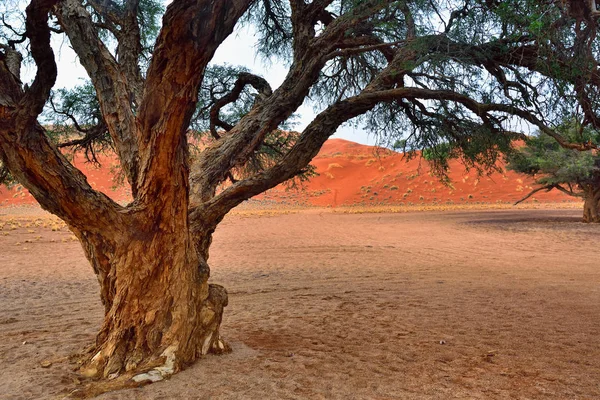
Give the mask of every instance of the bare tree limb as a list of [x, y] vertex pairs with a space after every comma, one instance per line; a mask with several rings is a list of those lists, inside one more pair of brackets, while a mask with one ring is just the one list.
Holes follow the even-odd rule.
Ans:
[[144, 84], [140, 67], [140, 60], [143, 49], [142, 49], [140, 28], [138, 24], [139, 0], [128, 0], [125, 5], [124, 15], [122, 17], [120, 23], [121, 28], [118, 35], [118, 43], [116, 51], [117, 59], [121, 70], [127, 79], [128, 85], [136, 105], [141, 104]]
[[519, 200], [512, 205], [517, 205], [522, 202], [526, 200], [536, 193], [540, 191], [545, 190], [548, 192], [557, 187], [553, 183], [552, 185], [544, 186], [537, 188], [533, 190], [524, 197]]
[[26, 34], [24, 33], [19, 33], [13, 26], [6, 22], [5, 17], [3, 14], [1, 17], [2, 23], [5, 27], [11, 31], [14, 35], [18, 37], [18, 39], [11, 39], [7, 41], [8, 45], [11, 49], [14, 49], [16, 44], [24, 43], [27, 38]]
[[572, 189], [571, 184], [569, 184], [569, 189], [567, 189], [563, 187], [559, 184], [555, 184], [555, 188], [560, 191], [570, 196], [577, 197], [584, 197], [584, 194], [575, 192]]
[[128, 180], [131, 186], [134, 197], [137, 193], [137, 179], [139, 171], [138, 161], [139, 157], [138, 152], [137, 134], [135, 118], [132, 108], [131, 92], [127, 80], [122, 73], [117, 62], [99, 38], [98, 33], [92, 22], [90, 15], [78, 0], [64, 0], [60, 2], [57, 14], [60, 24], [68, 36], [73, 47], [90, 78], [96, 90], [101, 110]]
[[217, 48], [233, 30], [237, 21], [251, 4], [252, 0], [228, 0], [216, 2], [208, 0], [176, 0], [169, 6], [163, 19], [163, 26], [156, 43], [152, 60], [147, 73], [146, 86], [143, 99], [138, 110], [138, 115], [140, 138], [140, 152], [143, 159], [148, 161], [139, 178], [139, 187], [143, 189], [141, 202], [154, 200], [158, 197], [163, 197], [166, 203], [174, 200], [169, 197], [175, 193], [165, 194], [164, 190], [185, 190], [186, 196], [176, 196], [178, 201], [187, 196], [188, 178], [187, 130], [196, 107], [197, 95], [206, 67]]
[[[267, 103], [258, 105], [233, 128], [228, 136], [206, 149], [195, 164], [190, 178], [192, 203], [199, 205], [207, 201], [214, 196], [217, 185], [226, 178], [226, 172], [247, 162], [262, 143], [266, 135], [272, 132], [300, 106], [308, 94], [312, 85], [318, 81], [320, 72], [328, 59], [327, 55], [342, 45], [347, 38], [346, 33], [354, 26], [388, 5], [389, 1], [370, 0], [362, 3], [350, 13], [333, 19], [318, 37], [306, 14], [311, 11], [298, 1], [292, 4], [292, 21], [295, 31], [294, 60], [282, 85], [275, 91]], [[305, 42], [306, 48], [300, 45], [301, 40]]]
[[357, 54], [374, 51], [380, 51], [389, 62], [393, 59], [395, 53], [394, 46], [399, 46], [405, 44], [407, 41], [399, 41], [387, 43], [383, 43], [379, 40], [373, 37], [361, 37], [362, 40], [354, 40], [356, 47], [343, 48], [347, 45], [351, 45], [351, 41], [348, 41], [339, 49], [327, 55], [328, 60], [337, 57], [345, 57]]
[[209, 114], [210, 132], [215, 139], [221, 139], [215, 127], [219, 126], [227, 131], [231, 130], [233, 126], [224, 122], [219, 119], [219, 113], [222, 108], [238, 100], [245, 86], [252, 85], [259, 93], [259, 101], [264, 101], [272, 95], [272, 90], [268, 82], [263, 78], [259, 76], [244, 72], [239, 74], [234, 86], [230, 92], [216, 101], [212, 106]]
[[32, 1], [26, 9], [26, 35], [30, 42], [31, 54], [36, 64], [37, 70], [34, 80], [30, 87], [26, 91], [20, 103], [21, 110], [19, 112], [29, 123], [33, 122], [42, 111], [45, 103], [50, 96], [50, 92], [56, 80], [57, 72], [57, 68], [53, 52], [50, 46], [50, 32], [47, 22], [48, 16], [50, 9], [58, 3], [58, 0], [39, 0], [37, 1]]
[[103, 224], [114, 224], [119, 222], [121, 207], [104, 195], [93, 190], [82, 173], [71, 165], [59, 151], [49, 141], [45, 131], [37, 122], [37, 118], [41, 111], [56, 77], [56, 66], [50, 42], [50, 31], [47, 23], [49, 10], [59, 0], [33, 0], [27, 8], [26, 16], [27, 34], [30, 41], [31, 51], [38, 70], [33, 84], [27, 91], [23, 91], [18, 80], [8, 69], [5, 62], [0, 58], [0, 93], [4, 94], [0, 103], [0, 159], [14, 177], [26, 187], [43, 208], [55, 214], [64, 220], [71, 226], [78, 227], [87, 232], [102, 228]]
[[554, 189], [556, 189], [570, 196], [577, 197], [583, 197], [583, 194], [577, 193], [576, 193], [571, 190], [566, 189], [559, 184], [552, 184], [540, 187], [533, 190], [524, 197], [513, 204], [516, 205], [526, 200], [532, 196], [534, 194], [540, 191], [545, 190], [548, 192]]

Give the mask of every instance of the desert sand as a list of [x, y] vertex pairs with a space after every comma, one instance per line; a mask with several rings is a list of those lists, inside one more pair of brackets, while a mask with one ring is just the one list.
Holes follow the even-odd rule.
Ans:
[[[427, 162], [419, 157], [408, 160], [404, 154], [377, 147], [363, 145], [341, 139], [331, 139], [326, 142], [319, 153], [311, 163], [318, 174], [300, 186], [301, 190], [289, 190], [289, 185], [283, 184], [256, 197], [260, 201], [286, 207], [311, 206], [330, 207], [345, 206], [390, 206], [455, 205], [512, 204], [526, 195], [535, 187], [534, 178], [506, 170], [480, 176], [476, 170], [467, 171], [459, 160], [451, 160], [449, 175], [452, 184], [446, 186], [433, 174]], [[114, 156], [99, 155], [100, 167], [86, 162], [82, 154], [76, 154], [73, 164], [84, 172], [91, 186], [119, 202], [128, 202], [131, 198], [130, 190], [120, 184], [115, 174], [117, 163]], [[0, 207], [28, 204], [35, 204], [33, 197], [19, 184], [10, 189], [0, 186]], [[526, 202], [561, 203], [579, 201], [556, 190], [549, 192], [538, 192]], [[504, 163], [498, 162], [498, 168], [504, 168]]]
[[[229, 215], [217, 229], [211, 254], [212, 281], [226, 286], [230, 296], [222, 327], [223, 335], [233, 347], [232, 354], [206, 357], [169, 380], [141, 388], [104, 394], [99, 399], [591, 399], [600, 398], [600, 319], [597, 312], [600, 301], [600, 271], [597, 254], [600, 226], [579, 223], [581, 210], [502, 210], [413, 213], [346, 213], [341, 209], [310, 209], [290, 211], [242, 211]], [[59, 221], [34, 208], [2, 208], [0, 216], [0, 399], [57, 399], [79, 386], [70, 356], [91, 343], [102, 319], [98, 285], [78, 243]]]

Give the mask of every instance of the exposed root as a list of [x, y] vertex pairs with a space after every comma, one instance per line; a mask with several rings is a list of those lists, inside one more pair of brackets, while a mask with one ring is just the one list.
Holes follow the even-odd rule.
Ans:
[[[126, 341], [130, 338], [125, 337], [124, 341], [118, 342], [104, 343], [101, 348], [96, 347], [93, 353], [87, 355], [87, 361], [79, 371], [82, 377], [86, 378], [81, 387], [74, 390], [68, 394], [66, 398], [86, 399], [111, 391], [137, 387], [167, 379], [173, 374], [178, 372], [188, 363], [189, 358], [182, 363], [179, 357], [182, 351], [176, 343], [170, 345], [157, 355], [149, 355], [143, 358], [134, 352], [126, 355], [124, 349], [131, 348]], [[228, 302], [227, 293], [223, 287], [216, 285], [209, 285], [208, 296], [201, 306], [199, 311], [197, 325], [190, 340], [197, 343], [193, 359], [200, 358], [208, 354], [223, 354], [231, 351], [230, 346], [222, 340], [219, 332], [223, 311]]]
[[223, 341], [220, 335], [219, 330], [222, 320], [223, 310], [228, 304], [228, 299], [227, 290], [219, 285], [209, 284], [209, 294], [204, 307], [201, 312], [201, 320], [203, 325], [208, 328], [205, 330], [209, 333], [202, 342], [201, 355], [205, 355], [210, 353], [215, 354], [222, 354], [231, 352], [231, 348], [227, 343]]
[[89, 399], [100, 395], [104, 393], [118, 390], [134, 388], [143, 386], [150, 382], [135, 382], [129, 376], [123, 375], [118, 378], [110, 381], [101, 381], [84, 384], [82, 388], [77, 388], [70, 392], [64, 399]]

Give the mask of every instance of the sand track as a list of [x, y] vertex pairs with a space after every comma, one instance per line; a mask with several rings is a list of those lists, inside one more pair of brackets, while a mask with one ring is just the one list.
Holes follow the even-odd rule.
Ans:
[[[600, 270], [596, 251], [600, 236], [600, 227], [578, 223], [579, 210], [538, 210], [389, 214], [344, 214], [311, 210], [284, 215], [255, 217], [229, 216], [217, 230], [210, 260], [213, 281], [225, 285], [231, 293], [223, 324], [223, 333], [235, 350], [230, 356], [208, 357], [170, 380], [139, 389], [106, 394], [99, 399], [591, 399], [600, 397], [600, 347], [597, 343], [600, 331]], [[97, 284], [79, 246], [65, 229], [51, 231], [49, 226], [24, 227], [40, 216], [0, 216], [6, 235], [0, 235], [0, 399], [57, 399], [74, 383], [68, 356], [92, 342], [102, 317]], [[43, 360], [53, 361], [49, 368], [40, 367]], [[10, 230], [6, 221], [22, 223]]]

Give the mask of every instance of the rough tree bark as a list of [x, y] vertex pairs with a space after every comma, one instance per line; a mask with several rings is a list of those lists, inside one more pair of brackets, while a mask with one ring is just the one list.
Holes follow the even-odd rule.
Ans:
[[[160, 380], [209, 352], [221, 353], [229, 349], [220, 337], [219, 330], [223, 309], [227, 304], [227, 293], [222, 287], [208, 284], [209, 270], [207, 262], [210, 231], [190, 227], [188, 147], [186, 135], [204, 69], [220, 43], [231, 33], [236, 22], [251, 2], [244, 0], [217, 2], [201, 0], [174, 2], [167, 11], [146, 78], [144, 96], [137, 110], [135, 126], [128, 125], [128, 130], [135, 138], [135, 149], [127, 154], [137, 154], [137, 168], [131, 176], [136, 190], [135, 199], [123, 216], [124, 224], [118, 227], [104, 227], [101, 235], [90, 235], [86, 229], [72, 228], [84, 245], [85, 251], [98, 276], [106, 315], [91, 358], [82, 369], [83, 375], [141, 382]], [[77, 25], [66, 12], [62, 14], [67, 31]], [[113, 81], [124, 82], [119, 71], [112, 71], [116, 77]], [[100, 76], [95, 85], [105, 90]], [[116, 121], [122, 121], [116, 108]], [[209, 221], [204, 221], [205, 226], [213, 226]]]
[[95, 269], [101, 288], [106, 313], [91, 360], [83, 369], [84, 375], [114, 378], [125, 372], [135, 371], [134, 381], [158, 380], [177, 371], [197, 358], [210, 352], [220, 353], [227, 350], [227, 346], [219, 337], [219, 327], [223, 310], [227, 303], [227, 294], [222, 287], [208, 284], [208, 271], [206, 260], [199, 254], [206, 250], [195, 248], [186, 217], [180, 218], [176, 215], [159, 222], [159, 227], [144, 214], [129, 216], [127, 226], [115, 230], [107, 226], [101, 237], [77, 229], [73, 230], [84, 245], [85, 253]]
[[590, 223], [600, 223], [600, 186], [588, 184], [583, 186], [584, 207], [583, 214], [583, 222]]
[[[221, 353], [229, 349], [218, 334], [223, 310], [227, 303], [227, 292], [219, 285], [209, 285], [208, 248], [217, 221], [206, 218], [192, 228], [190, 224], [188, 153], [186, 135], [204, 69], [219, 45], [232, 31], [235, 24], [250, 4], [251, 0], [184, 0], [173, 3], [166, 12], [162, 29], [147, 76], [143, 99], [129, 77], [127, 66], [119, 65], [98, 39], [89, 15], [79, 2], [68, 0], [32, 0], [26, 11], [27, 35], [38, 71], [32, 86], [23, 88], [17, 71], [7, 59], [14, 58], [11, 48], [0, 52], [0, 160], [44, 208], [62, 218], [79, 239], [99, 281], [105, 317], [96, 341], [80, 371], [87, 377], [109, 378], [111, 384], [78, 394], [82, 396], [93, 395], [108, 389], [162, 379], [209, 352]], [[98, 94], [105, 119], [135, 196], [133, 203], [124, 208], [91, 188], [82, 173], [73, 167], [48, 139], [45, 130], [37, 121], [56, 78], [56, 65], [50, 43], [50, 30], [47, 23], [50, 12], [55, 12], [89, 73]], [[136, 91], [139, 104], [135, 114], [129, 99]]]

